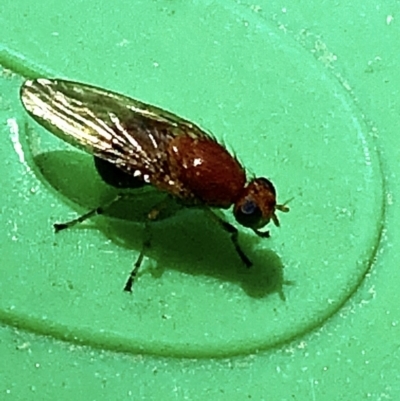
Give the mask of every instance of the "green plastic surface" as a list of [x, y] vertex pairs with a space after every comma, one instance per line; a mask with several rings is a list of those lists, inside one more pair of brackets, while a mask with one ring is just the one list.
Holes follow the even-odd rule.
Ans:
[[[119, 1], [113, 5], [75, 2], [55, 5], [43, 0], [39, 5], [20, 0], [4, 4], [0, 14], [0, 65], [1, 170], [0, 297], [1, 342], [0, 393], [6, 399], [208, 399], [346, 400], [400, 398], [400, 381], [396, 246], [395, 204], [399, 191], [399, 142], [396, 129], [399, 124], [399, 53], [392, 50], [400, 38], [393, 1], [380, 8], [372, 4], [337, 7], [311, 4], [296, 9], [276, 2], [260, 5], [198, 1], [190, 3]], [[112, 198], [116, 191], [100, 182], [90, 157], [63, 143], [29, 119], [20, 102], [18, 89], [25, 78], [38, 76], [61, 77], [98, 85], [164, 108], [205, 127], [232, 150], [251, 173], [269, 177], [276, 185], [280, 204], [293, 197], [290, 213], [280, 215], [281, 228], [271, 227], [271, 239], [260, 239], [241, 227], [240, 242], [255, 264], [251, 270], [244, 269], [227, 236], [201, 211], [185, 210], [152, 225], [152, 243], [132, 295], [122, 292], [123, 284], [140, 250], [143, 237], [143, 215], [156, 194], [145, 191], [85, 225], [54, 235], [53, 222], [68, 220]], [[234, 222], [229, 210], [225, 218]]]

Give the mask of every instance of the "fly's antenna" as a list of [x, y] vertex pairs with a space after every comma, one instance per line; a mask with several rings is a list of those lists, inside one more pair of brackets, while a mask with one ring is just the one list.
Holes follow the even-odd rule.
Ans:
[[284, 204], [278, 204], [276, 205], [276, 209], [282, 212], [289, 212], [290, 208], [286, 206], [288, 205], [287, 204], [293, 200], [295, 198], [293, 197], [291, 198], [283, 203]]

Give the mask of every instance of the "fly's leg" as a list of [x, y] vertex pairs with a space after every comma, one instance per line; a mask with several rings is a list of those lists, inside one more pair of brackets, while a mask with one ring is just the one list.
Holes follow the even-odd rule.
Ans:
[[53, 225], [56, 233], [65, 229], [70, 228], [85, 221], [90, 218], [99, 215], [103, 214], [105, 210], [106, 210], [114, 204], [124, 198], [129, 197], [129, 194], [118, 194], [117, 196], [104, 205], [96, 208], [82, 215], [77, 218], [67, 222], [63, 223], [57, 223]]
[[222, 219], [209, 209], [206, 209], [209, 213], [213, 220], [219, 224], [224, 230], [230, 234], [230, 237], [233, 244], [237, 253], [241, 259], [242, 261], [248, 268], [252, 266], [253, 264], [241, 248], [238, 239], [238, 235], [239, 233], [236, 227]]
[[[145, 224], [145, 233], [141, 251], [137, 259], [124, 287], [124, 291], [128, 292], [132, 292], [132, 287], [140, 267], [143, 261], [146, 251], [150, 247], [151, 241], [151, 237], [150, 233], [149, 222], [157, 219], [160, 213], [167, 205], [166, 198], [151, 209], [147, 216], [147, 220]], [[73, 220], [63, 223], [57, 223], [53, 225], [56, 232], [69, 228], [81, 223], [92, 217], [103, 214], [112, 205], [125, 198], [130, 198], [132, 194], [119, 194], [101, 207], [98, 207]]]
[[253, 264], [241, 248], [239, 243], [238, 240], [238, 235], [239, 233], [236, 227], [229, 223], [222, 220], [220, 221], [222, 228], [230, 234], [231, 239], [236, 251], [243, 262], [246, 266], [246, 267], [250, 268]]
[[141, 265], [146, 252], [149, 247], [150, 249], [151, 241], [151, 235], [149, 226], [149, 222], [148, 220], [145, 224], [144, 239], [143, 238], [142, 248], [140, 253], [128, 278], [124, 287], [124, 291], [132, 293], [132, 287]]
[[261, 238], [270, 238], [270, 232], [268, 231], [261, 231], [254, 229], [256, 230], [253, 230], [255, 234]]
[[145, 223], [144, 237], [141, 251], [127, 280], [124, 289], [124, 291], [131, 293], [134, 282], [139, 270], [146, 252], [151, 246], [151, 241], [150, 222], [156, 220], [159, 216], [160, 212], [167, 207], [167, 197], [160, 202], [154, 206], [147, 216], [147, 219]]
[[171, 197], [167, 196], [159, 202], [154, 206], [153, 207], [147, 215], [147, 219], [150, 221], [154, 221], [158, 219], [160, 215], [161, 212], [168, 207], [168, 199]]

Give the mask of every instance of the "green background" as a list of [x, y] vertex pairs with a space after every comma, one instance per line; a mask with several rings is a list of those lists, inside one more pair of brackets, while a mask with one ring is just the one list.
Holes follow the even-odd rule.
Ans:
[[[328, 3], [294, 5], [271, 2], [264, 4], [156, 1], [152, 2], [119, 1], [112, 5], [77, 1], [66, 4], [31, 3], [20, 1], [2, 3], [0, 18], [0, 54], [1, 182], [1, 261], [0, 306], [1, 334], [0, 391], [4, 399], [222, 399], [332, 400], [397, 399], [400, 395], [399, 338], [399, 314], [396, 299], [399, 270], [396, 261], [395, 206], [398, 194], [399, 152], [397, 133], [399, 114], [399, 2], [367, 3], [339, 6]], [[114, 191], [100, 182], [88, 157], [63, 144], [29, 120], [19, 101], [18, 90], [25, 77], [62, 77], [106, 87], [172, 111], [211, 131], [236, 154], [250, 172], [269, 177], [278, 188], [279, 203], [293, 197], [290, 214], [280, 215], [281, 229], [271, 228], [272, 239], [263, 242], [242, 229], [240, 242], [256, 264], [250, 271], [244, 271], [227, 238], [200, 212], [187, 210], [154, 225], [152, 245], [132, 296], [122, 293], [123, 284], [141, 245], [143, 227], [139, 219], [149, 202], [147, 194], [139, 194], [134, 205], [125, 204], [86, 226], [54, 236], [51, 223], [68, 219], [110, 198]]]

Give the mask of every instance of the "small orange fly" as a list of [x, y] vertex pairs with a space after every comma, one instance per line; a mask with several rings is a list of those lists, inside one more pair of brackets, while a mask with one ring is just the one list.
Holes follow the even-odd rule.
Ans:
[[[119, 188], [135, 188], [149, 184], [175, 198], [186, 206], [202, 207], [210, 211], [214, 219], [229, 233], [236, 251], [245, 265], [249, 267], [253, 265], [239, 245], [237, 228], [214, 214], [209, 208], [230, 208], [233, 204], [233, 211], [236, 221], [241, 225], [251, 229], [259, 237], [269, 237], [269, 231], [259, 231], [272, 220], [279, 227], [276, 211], [288, 212], [288, 206], [276, 203], [276, 191], [271, 181], [262, 177], [247, 181], [245, 170], [238, 160], [211, 136], [194, 124], [169, 112], [122, 95], [92, 86], [64, 80], [42, 78], [26, 81], [21, 87], [21, 99], [26, 110], [38, 123], [63, 140], [94, 155], [96, 168], [105, 182]], [[69, 222], [54, 225], [56, 232], [65, 229], [101, 213], [120, 197]], [[123, 290], [131, 291], [134, 280], [142, 261], [144, 251], [142, 250]], [[157, 218], [157, 210], [149, 212], [149, 218]]]

